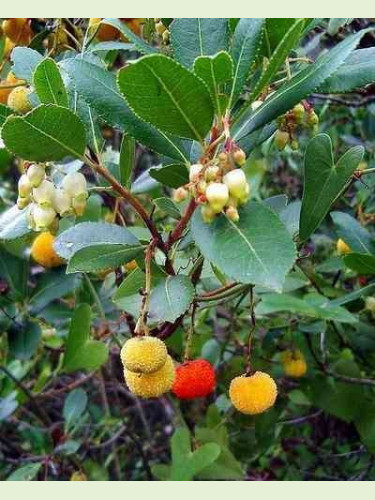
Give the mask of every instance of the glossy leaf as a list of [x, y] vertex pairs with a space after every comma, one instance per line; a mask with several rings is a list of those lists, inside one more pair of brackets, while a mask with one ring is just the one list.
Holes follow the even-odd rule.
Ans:
[[159, 167], [153, 167], [149, 169], [149, 173], [151, 177], [155, 179], [159, 182], [169, 187], [177, 188], [189, 182], [189, 176], [188, 171], [185, 165], [181, 164], [172, 164], [168, 165]]
[[185, 68], [166, 56], [160, 55], [148, 55], [120, 70], [118, 78], [118, 84], [121, 91], [130, 106], [136, 114], [146, 121], [166, 132], [172, 133], [182, 137], [193, 139], [202, 142], [211, 127], [213, 118], [213, 108], [211, 99], [207, 88], [203, 82]]
[[224, 18], [175, 18], [170, 26], [170, 41], [173, 51], [175, 59], [186, 67], [190, 68], [197, 57], [213, 55], [222, 50], [226, 50], [228, 46], [228, 19]]
[[135, 143], [134, 138], [124, 134], [122, 139], [120, 151], [120, 161], [119, 165], [120, 169], [120, 181], [123, 186], [129, 188], [131, 184], [131, 177], [133, 172], [135, 161]]
[[357, 146], [350, 149], [340, 158], [336, 164], [334, 162], [331, 138], [325, 134], [319, 134], [310, 140], [306, 149], [304, 164], [304, 190], [301, 210], [300, 227], [300, 236], [301, 240], [306, 240], [317, 228], [324, 218], [332, 204], [340, 194], [351, 176], [358, 166], [364, 154], [364, 150], [362, 146]]
[[233, 39], [233, 44], [231, 53], [234, 63], [234, 77], [230, 100], [230, 105], [234, 105], [240, 94], [249, 75], [251, 66], [255, 60], [259, 49], [265, 24], [265, 20], [261, 18], [241, 18], [236, 27]]
[[108, 359], [108, 349], [104, 343], [94, 340], [90, 340], [91, 310], [87, 304], [81, 304], [76, 309], [72, 320], [68, 337], [66, 341], [66, 349], [63, 362], [63, 367], [64, 371], [69, 372], [80, 370], [96, 370]]
[[80, 119], [70, 111], [63, 107], [50, 104], [39, 106], [24, 116], [12, 116], [8, 117], [2, 129], [2, 137], [7, 148], [13, 153], [26, 160], [35, 161], [56, 161], [71, 156], [81, 158], [84, 152], [86, 144], [86, 137], [84, 127]]
[[13, 64], [12, 69], [13, 74], [18, 78], [27, 81], [28, 83], [32, 83], [33, 73], [38, 64], [43, 60], [43, 56], [37, 51], [27, 47], [15, 47], [11, 54], [11, 60]]
[[295, 247], [291, 238], [277, 215], [263, 204], [256, 202], [251, 202], [239, 210], [240, 216], [239, 222], [235, 223], [223, 215], [219, 216], [210, 224], [203, 222], [200, 211], [196, 212], [192, 220], [192, 236], [203, 255], [229, 277], [240, 282], [261, 285], [281, 292], [286, 275], [294, 263], [295, 255]]
[[313, 92], [332, 74], [336, 71], [355, 48], [367, 30], [362, 30], [355, 34], [350, 35], [328, 52], [320, 55], [315, 62], [293, 76], [291, 80], [286, 83], [266, 100], [263, 105], [256, 109], [248, 121], [243, 124], [241, 128], [237, 133], [238, 140], [273, 120], [290, 109], [296, 104]]
[[170, 157], [184, 162], [186, 154], [182, 145], [177, 138], [171, 136], [160, 131], [136, 117], [126, 104], [116, 85], [116, 76], [112, 73], [107, 71], [101, 67], [79, 58], [74, 58], [62, 62], [61, 66], [63, 70], [69, 77], [72, 86], [77, 92], [99, 115], [105, 122], [124, 131], [151, 149]]
[[55, 249], [58, 254], [68, 261], [78, 251], [86, 247], [101, 245], [119, 245], [130, 246], [139, 245], [139, 241], [131, 232], [124, 228], [114, 224], [110, 224], [102, 222], [86, 222], [76, 225], [60, 234], [54, 244]]
[[346, 213], [337, 211], [333, 211], [330, 215], [335, 225], [336, 231], [339, 237], [343, 239], [349, 246], [352, 252], [355, 252], [363, 254], [375, 254], [375, 242], [373, 237], [370, 232], [366, 229], [353, 217]]
[[45, 104], [56, 104], [64, 107], [68, 107], [68, 96], [56, 62], [50, 58], [46, 58], [38, 64], [34, 71], [33, 82], [35, 89], [41, 102]]
[[362, 275], [371, 275], [375, 274], [375, 255], [362, 254], [358, 253], [353, 253], [345, 256], [344, 258], [344, 262], [346, 266]]

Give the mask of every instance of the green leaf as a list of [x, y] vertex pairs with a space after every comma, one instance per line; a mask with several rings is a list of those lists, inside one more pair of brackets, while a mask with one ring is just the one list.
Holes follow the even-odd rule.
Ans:
[[263, 204], [256, 202], [251, 202], [239, 210], [240, 218], [239, 222], [235, 223], [222, 214], [209, 224], [203, 222], [200, 211], [196, 212], [192, 220], [192, 236], [205, 258], [211, 261], [229, 277], [240, 282], [255, 284], [281, 291], [287, 273], [293, 265], [296, 255], [294, 243], [277, 215]]
[[[172, 322], [184, 313], [190, 305], [194, 297], [194, 288], [189, 278], [185, 276], [180, 275], [164, 278], [153, 276], [149, 313], [148, 318], [150, 323], [157, 323], [161, 321], [167, 321]], [[139, 292], [145, 285], [145, 273], [138, 268], [123, 280], [114, 297], [114, 302], [122, 309], [136, 317], [139, 314], [142, 298]]]
[[42, 465], [42, 464], [43, 463], [40, 462], [36, 463], [31, 463], [19, 468], [12, 473], [6, 480], [9, 481], [29, 481], [33, 480], [35, 476], [36, 476]]
[[331, 50], [319, 56], [315, 63], [310, 65], [295, 75], [286, 83], [266, 100], [263, 105], [255, 110], [248, 121], [244, 122], [240, 129], [236, 135], [239, 140], [259, 128], [270, 122], [290, 109], [296, 104], [316, 90], [328, 77], [336, 71], [354, 49], [367, 30], [362, 30], [357, 33], [348, 36]]
[[351, 22], [352, 18], [329, 18], [329, 21], [327, 30], [328, 34], [332, 36], [338, 33], [339, 30], [346, 25]]
[[360, 436], [362, 442], [366, 447], [370, 453], [375, 454], [375, 407], [373, 402], [368, 401], [362, 401], [360, 405], [360, 410], [356, 419], [355, 420], [355, 425], [358, 432]]
[[330, 215], [335, 225], [336, 231], [339, 237], [343, 239], [349, 246], [352, 252], [364, 254], [375, 254], [375, 243], [372, 235], [354, 218], [345, 212], [333, 211]]
[[207, 88], [201, 80], [182, 66], [164, 55], [148, 55], [120, 70], [118, 77], [118, 83], [120, 90], [135, 113], [146, 121], [166, 132], [172, 133], [178, 136], [193, 139], [202, 143], [211, 126], [213, 119], [213, 108], [211, 98]]
[[254, 62], [260, 47], [265, 24], [265, 20], [261, 18], [241, 18], [236, 27], [233, 39], [233, 45], [231, 53], [234, 63], [234, 77], [229, 106], [234, 105], [243, 89], [245, 83], [249, 75], [251, 67]]
[[61, 298], [73, 293], [81, 284], [81, 277], [76, 275], [74, 276], [69, 276], [65, 274], [65, 269], [60, 270], [53, 270], [43, 273], [38, 281], [36, 286], [29, 301], [33, 313], [38, 313], [54, 300]]
[[66, 344], [66, 349], [63, 362], [63, 367], [64, 371], [69, 372], [80, 370], [95, 370], [105, 363], [108, 357], [108, 351], [107, 347], [104, 343], [94, 340], [90, 340], [91, 308], [86, 304], [81, 304], [75, 310]]
[[87, 247], [107, 244], [129, 246], [139, 245], [139, 241], [131, 232], [124, 228], [114, 224], [110, 224], [102, 222], [85, 222], [77, 225], [70, 228], [59, 235], [54, 243], [54, 247], [57, 253], [63, 258], [67, 260], [71, 259], [73, 255], [83, 248]]
[[375, 256], [366, 254], [354, 253], [344, 256], [344, 262], [346, 266], [360, 274], [366, 275], [370, 275], [375, 274]]
[[332, 306], [328, 300], [321, 296], [314, 294], [300, 298], [285, 294], [263, 294], [261, 302], [256, 309], [257, 314], [262, 315], [266, 315], [281, 312], [287, 312], [293, 314], [327, 320], [338, 321], [344, 323], [356, 323], [358, 319], [345, 309], [339, 306]]
[[188, 171], [185, 165], [181, 164], [172, 164], [164, 166], [158, 167], [153, 167], [149, 169], [149, 173], [151, 177], [155, 179], [159, 182], [169, 187], [177, 188], [186, 184], [189, 182], [189, 176]]
[[106, 18], [101, 21], [101, 24], [107, 24], [117, 28], [120, 32], [126, 39], [131, 41], [138, 51], [144, 54], [157, 53], [158, 49], [146, 43], [131, 30], [126, 24], [122, 22], [117, 18]]
[[[343, 295], [343, 296], [333, 300], [330, 302], [331, 306], [342, 305], [358, 300], [359, 298], [363, 298], [368, 295], [369, 295], [371, 290], [372, 291], [375, 287], [375, 282], [363, 287], [358, 289], [350, 293]], [[374, 261], [374, 273], [375, 271], [375, 259]]]
[[164, 321], [170, 322], [172, 323], [188, 309], [194, 297], [194, 288], [189, 278], [186, 276], [178, 275], [180, 276], [169, 276], [161, 281], [156, 287], [152, 289], [149, 316], [150, 320], [155, 322]]
[[68, 96], [56, 62], [50, 58], [46, 58], [39, 63], [34, 71], [33, 82], [35, 89], [41, 102], [45, 104], [56, 104], [64, 107], [68, 107]]
[[94, 53], [97, 52], [105, 52], [115, 50], [120, 50], [131, 51], [135, 49], [135, 48], [134, 44], [117, 41], [103, 41], [105, 42], [91, 43], [90, 45], [87, 49], [86, 52]]
[[70, 259], [67, 268], [67, 273], [88, 272], [93, 272], [116, 268], [134, 259], [142, 251], [143, 247], [139, 243], [134, 245], [122, 244], [112, 244], [106, 243], [104, 244], [93, 244], [77, 251], [74, 254]]
[[27, 259], [22, 259], [14, 256], [1, 247], [0, 248], [0, 276], [8, 285], [13, 292], [15, 300], [24, 299], [27, 294], [27, 283], [29, 271], [29, 264]]
[[163, 197], [155, 199], [153, 201], [157, 208], [171, 217], [177, 220], [181, 218], [181, 214], [178, 208], [174, 202], [169, 198]]
[[175, 431], [171, 439], [171, 447], [172, 461], [170, 471], [170, 476], [169, 480], [174, 481], [187, 481], [191, 480], [205, 468], [212, 464], [217, 459], [220, 454], [220, 446], [215, 443], [208, 443], [198, 448], [193, 452], [191, 450], [191, 440], [189, 431], [185, 428], [178, 428]]
[[3, 125], [6, 120], [6, 118], [12, 114], [13, 113], [11, 109], [3, 104], [0, 104], [0, 127]]
[[15, 47], [11, 54], [11, 60], [13, 64], [12, 69], [13, 74], [18, 78], [27, 81], [28, 83], [32, 83], [33, 74], [35, 69], [39, 63], [43, 60], [43, 56], [37, 51], [27, 47]]
[[136, 117], [126, 104], [116, 85], [116, 76], [105, 69], [77, 57], [75, 58], [66, 60], [61, 63], [61, 68], [69, 77], [71, 84], [79, 95], [92, 107], [105, 122], [124, 131], [136, 139], [149, 148], [174, 159], [181, 161], [186, 161], [186, 154], [180, 141], [176, 138], [159, 131], [152, 126]]
[[12, 356], [21, 360], [29, 360], [35, 352], [39, 345], [41, 338], [41, 330], [39, 324], [34, 322], [27, 322], [23, 324], [13, 323], [8, 332], [8, 336], [9, 350]]
[[358, 166], [363, 157], [364, 151], [363, 146], [357, 146], [350, 149], [338, 160], [337, 164], [334, 163], [331, 138], [325, 134], [319, 134], [310, 140], [306, 149], [304, 164], [304, 190], [301, 210], [300, 227], [300, 236], [301, 240], [305, 240], [315, 231], [322, 221], [327, 213], [330, 207], [340, 194], [344, 188], [348, 180]]
[[131, 184], [131, 177], [134, 169], [135, 161], [135, 143], [134, 139], [126, 134], [124, 134], [122, 139], [120, 151], [120, 160], [119, 164], [120, 168], [120, 181], [123, 186], [130, 188]]
[[212, 480], [239, 480], [243, 479], [244, 475], [241, 464], [238, 462], [228, 448], [228, 433], [225, 427], [221, 425], [222, 426], [217, 426], [213, 429], [205, 428], [196, 428], [195, 432], [196, 438], [200, 444], [203, 444], [215, 442], [220, 446], [221, 450], [220, 455], [214, 463], [202, 470], [199, 474], [199, 479]]
[[14, 205], [13, 207], [7, 210], [0, 215], [0, 240], [11, 240], [15, 239], [20, 238], [31, 232], [31, 230], [29, 227], [28, 214], [29, 210], [28, 208], [21, 210], [18, 209], [17, 205]]
[[323, 93], [342, 93], [349, 92], [355, 89], [371, 84], [375, 82], [375, 47], [354, 50], [335, 73], [334, 73], [319, 87], [318, 92]]
[[79, 388], [70, 392], [66, 398], [64, 402], [63, 412], [63, 416], [65, 420], [65, 427], [67, 431], [79, 421], [83, 414], [87, 406], [88, 399], [87, 394], [83, 389]]
[[253, 101], [261, 94], [262, 90], [268, 86], [279, 69], [284, 63], [287, 56], [297, 43], [301, 35], [301, 33], [305, 24], [305, 19], [298, 19], [291, 26], [273, 52], [268, 62], [254, 88], [250, 96], [251, 101]]
[[84, 127], [80, 119], [69, 110], [59, 106], [49, 104], [40, 106], [23, 116], [12, 116], [8, 117], [2, 129], [2, 138], [6, 146], [12, 153], [17, 155], [26, 160], [35, 161], [56, 161], [70, 156], [82, 158], [86, 144], [86, 139]]
[[230, 56], [227, 52], [222, 51], [214, 56], [202, 56], [197, 58], [194, 63], [194, 73], [206, 83], [210, 91], [217, 113], [220, 115], [224, 113], [227, 104], [225, 96], [222, 92], [223, 85], [233, 79], [233, 62]]
[[190, 68], [197, 57], [202, 56], [213, 55], [222, 50], [226, 50], [228, 46], [228, 19], [224, 18], [175, 18], [170, 27], [170, 41], [173, 51], [175, 59], [186, 67]]

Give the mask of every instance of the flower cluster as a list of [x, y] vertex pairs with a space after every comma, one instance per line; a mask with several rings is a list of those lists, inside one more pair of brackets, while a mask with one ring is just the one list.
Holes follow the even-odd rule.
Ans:
[[63, 179], [61, 186], [57, 186], [47, 177], [45, 165], [32, 163], [27, 166], [26, 172], [20, 178], [18, 184], [18, 197], [17, 204], [20, 209], [30, 206], [29, 215], [29, 223], [31, 228], [37, 231], [56, 230], [58, 223], [58, 216], [63, 217], [71, 215], [82, 215], [85, 209], [88, 196], [87, 182], [83, 174], [76, 172], [67, 174]]
[[274, 137], [276, 147], [280, 150], [283, 150], [288, 143], [292, 150], [296, 150], [300, 147], [296, 137], [296, 133], [298, 129], [303, 127], [312, 129], [313, 134], [317, 134], [319, 119], [313, 108], [306, 102], [297, 105], [285, 114], [279, 117], [277, 121], [278, 127]]
[[245, 163], [246, 159], [245, 153], [241, 149], [237, 148], [232, 152], [222, 152], [217, 157], [206, 164], [194, 164], [190, 166], [189, 177], [190, 182], [187, 186], [188, 190], [184, 187], [176, 190], [174, 196], [174, 200], [178, 202], [187, 197], [189, 191], [196, 201], [202, 206], [201, 208], [203, 220], [208, 223], [212, 221], [217, 215], [223, 212], [231, 220], [235, 222], [239, 221], [239, 216], [238, 207], [244, 204], [248, 201], [250, 194], [250, 187], [247, 181], [245, 173], [241, 168]]

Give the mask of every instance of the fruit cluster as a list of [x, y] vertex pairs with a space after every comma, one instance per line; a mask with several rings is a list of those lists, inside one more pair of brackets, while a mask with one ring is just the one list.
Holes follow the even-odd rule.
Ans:
[[319, 119], [312, 107], [306, 102], [297, 105], [285, 114], [279, 117], [277, 120], [278, 129], [275, 133], [274, 139], [276, 147], [280, 150], [283, 150], [288, 143], [293, 151], [299, 149], [299, 144], [296, 138], [296, 133], [299, 128], [306, 127], [312, 129], [314, 135], [316, 134], [319, 121]]
[[246, 158], [245, 154], [241, 149], [237, 148], [232, 153], [221, 152], [218, 157], [205, 164], [194, 164], [190, 166], [189, 177], [189, 184], [176, 190], [174, 194], [174, 200], [178, 202], [186, 198], [189, 192], [201, 206], [202, 217], [205, 222], [209, 223], [219, 214], [224, 212], [229, 219], [235, 222], [239, 221], [239, 216], [238, 207], [244, 204], [248, 201], [250, 194], [250, 187], [247, 181], [244, 171], [240, 168], [245, 164]]
[[[189, 360], [175, 367], [172, 358], [168, 355], [166, 346], [160, 339], [148, 336], [138, 336], [127, 340], [122, 348], [120, 356], [124, 367], [124, 377], [130, 391], [137, 396], [144, 398], [156, 398], [171, 390], [179, 399], [188, 400], [205, 397], [214, 391], [216, 386], [216, 376], [214, 368], [208, 361], [203, 359]], [[233, 379], [230, 385], [229, 394], [233, 406], [239, 411], [245, 414], [252, 415], [264, 412], [274, 405], [277, 395], [277, 387], [275, 382], [268, 374], [258, 371], [251, 375], [245, 374]]]
[[169, 31], [164, 24], [161, 18], [154, 18], [155, 26], [155, 31], [158, 35], [162, 37], [163, 44], [167, 44], [169, 41], [170, 32]]
[[[106, 41], [111, 41], [123, 38], [125, 42], [126, 41], [117, 28], [108, 24], [100, 24], [103, 18], [89, 18], [89, 28], [95, 33], [95, 37], [101, 42]], [[141, 34], [141, 25], [144, 19], [140, 18], [120, 18], [120, 20], [136, 34], [139, 35]]]
[[71, 215], [82, 215], [85, 209], [88, 196], [87, 184], [84, 175], [78, 172], [70, 173], [64, 177], [61, 186], [57, 187], [46, 175], [46, 168], [44, 164], [37, 164], [31, 163], [26, 166], [26, 172], [20, 178], [18, 184], [18, 195], [17, 206], [22, 209], [29, 205], [29, 223], [31, 228], [37, 231], [56, 230], [58, 225], [58, 216], [63, 217]]
[[175, 379], [175, 367], [172, 359], [168, 354], [167, 349], [163, 341], [155, 337], [145, 336], [137, 336], [126, 341], [121, 351], [121, 358], [124, 368], [124, 377], [130, 391], [137, 396], [144, 398], [148, 398], [159, 397], [171, 389]]

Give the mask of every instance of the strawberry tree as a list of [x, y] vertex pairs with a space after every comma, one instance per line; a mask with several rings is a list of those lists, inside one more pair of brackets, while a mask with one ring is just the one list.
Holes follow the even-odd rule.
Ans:
[[[227, 421], [255, 435], [260, 450], [268, 450], [270, 439], [278, 439], [275, 427], [291, 413], [298, 416], [304, 404], [354, 425], [362, 445], [375, 452], [373, 413], [374, 367], [352, 338], [372, 326], [375, 312], [372, 275], [375, 271], [374, 234], [364, 226], [371, 222], [372, 195], [361, 188], [375, 170], [364, 162], [374, 143], [355, 135], [347, 142], [330, 126], [326, 108], [346, 92], [361, 96], [375, 80], [375, 51], [362, 41], [373, 40], [373, 27], [349, 28], [351, 20], [241, 18], [109, 19], [5, 20], [3, 27], [0, 119], [2, 164], [12, 161], [18, 167], [16, 197], [2, 188], [1, 197], [15, 201], [0, 216], [0, 271], [3, 293], [0, 301], [3, 336], [2, 376], [10, 388], [3, 393], [4, 420], [25, 404], [45, 426], [52, 426], [55, 417], [43, 401], [66, 394], [63, 410], [64, 426], [44, 448], [47, 471], [58, 457], [85, 456], [80, 426], [87, 416], [88, 388], [93, 381], [100, 385], [105, 437], [126, 435], [138, 445], [147, 477], [174, 480], [243, 478], [249, 463], [242, 449], [238, 462], [228, 448]], [[118, 418], [126, 405], [120, 398], [136, 400], [141, 410], [149, 398], [156, 409], [163, 403], [174, 414], [171, 463], [150, 466], [138, 440]], [[303, 190], [291, 197], [271, 167], [281, 158], [293, 162], [294, 177], [303, 181]], [[326, 260], [319, 246], [319, 234], [332, 234], [333, 227], [340, 239], [334, 258]], [[111, 461], [118, 479], [121, 453], [114, 438]], [[324, 50], [310, 50], [317, 35], [332, 41]], [[198, 406], [190, 414], [176, 409], [180, 398]], [[259, 189], [267, 169], [277, 189]], [[39, 467], [26, 466], [25, 477], [38, 475]], [[87, 467], [83, 463], [75, 473], [80, 481]], [[62, 476], [70, 470], [63, 460], [59, 464]], [[344, 109], [361, 107], [359, 99]]]

